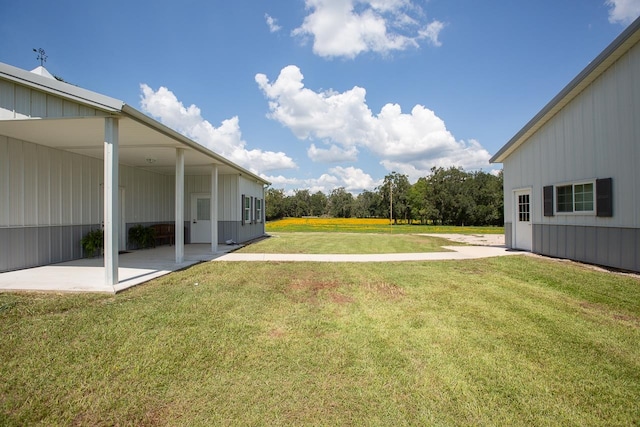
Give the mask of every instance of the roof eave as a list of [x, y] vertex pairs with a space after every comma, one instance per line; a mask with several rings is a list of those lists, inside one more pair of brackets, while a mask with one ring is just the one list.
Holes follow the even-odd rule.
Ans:
[[640, 40], [640, 17], [633, 22], [626, 29], [566, 86], [512, 138], [490, 159], [490, 163], [502, 163], [514, 151], [558, 112], [601, 75], [617, 60]]
[[46, 77], [6, 64], [0, 62], [0, 76], [5, 79], [37, 90], [41, 90], [64, 97], [89, 106], [111, 113], [117, 113], [121, 111], [124, 102], [104, 95], [81, 88], [68, 83]]
[[126, 104], [122, 105], [122, 112], [131, 118], [162, 133], [167, 136], [190, 148], [202, 153], [213, 159], [217, 163], [226, 165], [238, 170], [239, 174], [246, 175], [266, 185], [271, 185], [270, 182], [248, 170], [234, 163], [194, 141], [161, 123], [132, 107]]

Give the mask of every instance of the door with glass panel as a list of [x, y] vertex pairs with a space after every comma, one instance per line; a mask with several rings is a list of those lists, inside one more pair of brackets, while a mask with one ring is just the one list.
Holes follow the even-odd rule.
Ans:
[[527, 189], [525, 190], [519, 190], [514, 192], [514, 213], [512, 246], [517, 249], [530, 251], [532, 248], [532, 225], [531, 220], [532, 206], [531, 189]]
[[211, 198], [210, 194], [192, 194], [191, 199], [191, 212], [190, 243], [211, 243], [211, 212], [210, 208]]

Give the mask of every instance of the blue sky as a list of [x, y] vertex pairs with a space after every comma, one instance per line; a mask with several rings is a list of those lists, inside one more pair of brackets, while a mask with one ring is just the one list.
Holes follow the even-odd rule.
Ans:
[[336, 0], [132, 1], [92, 2], [71, 0], [15, 2], [0, 0], [0, 62], [30, 70], [40, 65], [32, 48], [43, 48], [48, 56], [44, 67], [65, 81], [121, 100], [271, 181], [274, 188], [319, 190], [327, 193], [340, 186], [354, 193], [374, 189], [391, 170], [409, 175], [411, 183], [434, 167], [460, 166], [467, 170], [499, 170], [502, 165], [490, 165], [487, 160], [640, 14], [640, 0], [540, 0], [533, 2], [458, 0]]

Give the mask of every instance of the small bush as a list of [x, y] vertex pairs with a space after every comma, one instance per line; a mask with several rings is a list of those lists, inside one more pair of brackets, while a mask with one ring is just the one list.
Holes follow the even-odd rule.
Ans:
[[104, 244], [104, 238], [102, 229], [95, 229], [87, 233], [81, 240], [81, 244], [84, 250], [85, 256], [89, 257], [93, 257], [98, 255], [102, 252]]
[[155, 229], [151, 227], [146, 227], [140, 224], [139, 224], [129, 229], [129, 242], [137, 248], [139, 249], [144, 248], [149, 248], [155, 246]]

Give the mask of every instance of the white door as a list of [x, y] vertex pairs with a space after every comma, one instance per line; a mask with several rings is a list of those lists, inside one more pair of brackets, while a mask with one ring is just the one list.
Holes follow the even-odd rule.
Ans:
[[191, 243], [211, 243], [211, 213], [210, 208], [211, 198], [209, 194], [192, 194], [191, 199]]
[[514, 214], [515, 216], [513, 224], [513, 247], [517, 249], [531, 251], [532, 247], [532, 235], [531, 212], [531, 192], [530, 188], [525, 190], [519, 190], [514, 192]]

